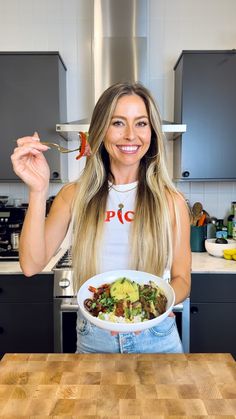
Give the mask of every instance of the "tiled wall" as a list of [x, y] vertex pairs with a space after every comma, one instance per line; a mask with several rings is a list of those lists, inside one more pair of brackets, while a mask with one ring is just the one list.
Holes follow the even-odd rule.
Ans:
[[[68, 122], [87, 117], [92, 104], [91, 21], [91, 10], [92, 0], [43, 0], [39, 1], [27, 0], [14, 0], [8, 1], [0, 0], [0, 51], [60, 51], [67, 67], [67, 92]], [[201, 49], [228, 49], [235, 48], [236, 30], [235, 20], [236, 12], [236, 4], [235, 0], [170, 0], [149, 0], [149, 87], [157, 100], [163, 119], [173, 121], [174, 74], [173, 68], [182, 50]], [[182, 182], [177, 185], [185, 194], [191, 203], [201, 201], [208, 212], [221, 219], [226, 216], [232, 200], [236, 200], [236, 182]], [[0, 195], [7, 195], [27, 201], [28, 195], [27, 189], [22, 184], [0, 184]], [[69, 167], [69, 176], [71, 180], [76, 178], [83, 165], [83, 161], [78, 162], [70, 156]], [[62, 185], [50, 185], [49, 195], [55, 195]], [[168, 148], [171, 161], [172, 153], [172, 145], [169, 141]]]

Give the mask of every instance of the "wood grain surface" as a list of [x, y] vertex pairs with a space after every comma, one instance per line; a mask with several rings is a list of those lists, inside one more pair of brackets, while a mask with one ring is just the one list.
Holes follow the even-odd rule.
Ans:
[[230, 354], [6, 354], [0, 362], [0, 418], [41, 418], [49, 417], [56, 418], [61, 417], [65, 418], [94, 419], [103, 418], [124, 419], [199, 418], [203, 416], [213, 418], [236, 418], [236, 364]]

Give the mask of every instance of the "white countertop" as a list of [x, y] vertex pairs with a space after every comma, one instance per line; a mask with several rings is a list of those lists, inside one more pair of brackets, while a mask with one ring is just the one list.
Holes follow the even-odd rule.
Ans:
[[[13, 274], [22, 273], [19, 262], [11, 261], [1, 261], [0, 264], [0, 274]], [[67, 249], [68, 248], [60, 248], [52, 258], [45, 268], [43, 269], [42, 273], [51, 273], [53, 268], [57, 262], [64, 254]]]
[[[227, 260], [209, 255], [207, 252], [200, 252], [202, 253], [192, 252], [192, 273], [232, 273], [236, 274], [236, 261], [232, 260]], [[0, 262], [0, 274], [3, 273], [9, 274], [12, 273], [22, 273], [19, 262]], [[67, 247], [61, 247], [41, 273], [50, 273], [57, 262], [63, 255], [67, 249]]]
[[210, 255], [206, 252], [192, 252], [192, 272], [195, 273], [232, 273], [236, 274], [236, 261], [232, 260], [227, 260], [222, 257], [223, 258], [215, 257]]

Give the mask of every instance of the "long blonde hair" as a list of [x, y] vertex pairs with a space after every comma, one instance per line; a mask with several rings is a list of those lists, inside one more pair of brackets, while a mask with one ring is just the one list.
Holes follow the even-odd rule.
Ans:
[[160, 116], [156, 104], [149, 91], [142, 85], [138, 83], [117, 83], [108, 88], [102, 95], [94, 108], [89, 131], [89, 141], [92, 152], [92, 157], [87, 159], [84, 171], [76, 183], [76, 191], [73, 209], [74, 228], [73, 243], [73, 256], [74, 278], [76, 285], [76, 290], [87, 279], [99, 272], [99, 259], [100, 255], [99, 248], [102, 241], [105, 213], [109, 187], [107, 181], [112, 179], [109, 156], [104, 146], [103, 141], [119, 98], [125, 95], [138, 95], [144, 100], [151, 126], [151, 144], [147, 152], [140, 162], [138, 177], [138, 186], [136, 200], [135, 216], [131, 227], [130, 240], [130, 264], [127, 268], [145, 271], [161, 276], [166, 268], [171, 266], [173, 251], [173, 228], [170, 212], [170, 200], [172, 201], [178, 228], [178, 214], [175, 203], [175, 196], [177, 192], [168, 174], [165, 161], [165, 151]]

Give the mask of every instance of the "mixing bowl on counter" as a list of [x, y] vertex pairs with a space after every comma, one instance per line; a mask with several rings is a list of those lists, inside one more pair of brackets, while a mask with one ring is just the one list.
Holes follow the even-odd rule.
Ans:
[[232, 239], [227, 239], [227, 243], [217, 243], [215, 238], [211, 238], [213, 239], [206, 239], [205, 242], [205, 248], [208, 253], [213, 256], [218, 257], [224, 257], [224, 250], [229, 249], [236, 249], [236, 241]]

